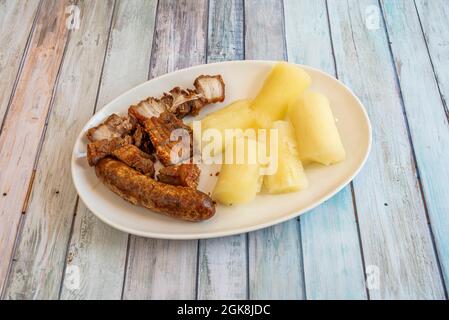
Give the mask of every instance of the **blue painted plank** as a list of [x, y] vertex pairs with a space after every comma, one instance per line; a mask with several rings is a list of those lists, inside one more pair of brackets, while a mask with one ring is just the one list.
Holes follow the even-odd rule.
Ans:
[[444, 291], [426, 218], [426, 213], [419, 186], [399, 89], [378, 1], [372, 0], [354, 1], [328, 1], [331, 30], [339, 78], [351, 87], [366, 105], [373, 126], [374, 136], [373, 146], [370, 158], [361, 174], [353, 181], [363, 250], [366, 266], [371, 271], [368, 289], [371, 299], [444, 299]]
[[415, 0], [416, 6], [420, 20], [421, 25], [423, 29], [429, 52], [443, 100], [447, 116], [449, 120], [448, 100], [449, 102], [449, 16], [449, 4], [447, 0]]
[[[447, 149], [449, 145], [449, 126], [437, 83], [435, 77], [418, 16], [413, 2], [406, 0], [387, 0], [382, 2], [396, 68], [401, 87], [412, 140], [427, 208], [438, 254], [447, 287], [449, 282], [449, 196], [447, 191], [449, 187], [449, 153]], [[447, 18], [438, 22], [447, 27]], [[449, 55], [445, 62], [449, 66]]]
[[[288, 222], [269, 228], [249, 234], [249, 278], [250, 286], [249, 293], [251, 299], [305, 299], [299, 227], [297, 221], [294, 219]], [[245, 39], [245, 58], [250, 59], [261, 59], [284, 60], [286, 56], [285, 39], [283, 17], [284, 17], [282, 1], [256, 0], [245, 0], [245, 7], [246, 30]]]
[[[336, 196], [318, 208], [302, 216], [300, 220], [306, 291], [307, 299], [367, 299], [365, 286], [363, 265], [355, 216], [350, 187], [347, 187]], [[302, 0], [284, 0], [285, 12], [286, 38], [289, 61], [314, 66], [335, 76], [335, 69], [325, 0], [314, 1]]]

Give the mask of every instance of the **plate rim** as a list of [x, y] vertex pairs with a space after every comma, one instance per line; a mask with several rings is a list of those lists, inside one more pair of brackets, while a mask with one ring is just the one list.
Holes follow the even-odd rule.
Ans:
[[360, 163], [355, 171], [349, 176], [333, 191], [326, 196], [302, 209], [264, 223], [260, 223], [249, 227], [242, 227], [225, 231], [206, 232], [190, 234], [176, 234], [149, 232], [139, 231], [113, 222], [94, 211], [85, 200], [76, 182], [75, 175], [75, 169], [77, 157], [77, 147], [92, 119], [109, 105], [114, 103], [122, 97], [152, 81], [162, 80], [166, 77], [181, 72], [192, 71], [207, 66], [211, 66], [233, 64], [267, 64], [272, 65], [283, 61], [265, 60], [233, 60], [220, 62], [202, 64], [176, 70], [148, 80], [124, 92], [104, 105], [102, 109], [94, 113], [82, 128], [74, 143], [71, 159], [71, 172], [73, 184], [78, 195], [85, 205], [95, 216], [108, 225], [118, 230], [134, 235], [148, 238], [172, 240], [188, 240], [217, 238], [241, 234], [255, 231], [267, 228], [287, 221], [295, 218], [321, 205], [328, 200], [333, 197], [353, 181], [360, 172], [368, 160], [372, 146], [372, 126], [368, 114], [364, 105], [354, 92], [348, 86], [338, 79], [326, 72], [311, 66], [284, 61], [308, 70], [311, 70], [333, 80], [338, 82], [355, 100], [359, 105], [368, 128], [368, 145], [363, 159]]

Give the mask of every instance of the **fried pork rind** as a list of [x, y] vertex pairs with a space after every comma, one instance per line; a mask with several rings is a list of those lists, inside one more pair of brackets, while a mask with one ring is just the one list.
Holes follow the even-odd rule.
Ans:
[[[156, 155], [159, 161], [165, 166], [175, 165], [189, 159], [192, 155], [192, 130], [179, 119], [169, 112], [164, 112], [158, 117], [153, 117], [144, 121], [144, 127], [149, 136], [152, 143], [156, 151]], [[172, 133], [181, 133], [177, 140], [172, 139]], [[176, 151], [180, 151], [177, 154]], [[172, 149], [176, 147], [177, 149]]]
[[132, 105], [128, 110], [128, 113], [133, 117], [139, 121], [144, 121], [147, 119], [154, 117], [159, 117], [159, 115], [167, 110], [167, 106], [164, 101], [151, 97], [147, 98], [147, 99], [140, 102], [136, 105]]
[[158, 181], [169, 184], [179, 186], [188, 187], [196, 189], [198, 185], [200, 173], [200, 170], [196, 164], [182, 164], [178, 165], [161, 168], [157, 176]]
[[159, 115], [166, 111], [170, 112], [180, 119], [188, 115], [198, 115], [201, 109], [207, 105], [212, 103], [223, 102], [225, 98], [225, 85], [221, 75], [210, 76], [208, 75], [201, 75], [194, 81], [195, 90], [189, 89], [184, 90], [179, 87], [175, 87], [159, 99], [151, 97], [138, 103], [137, 105], [132, 105], [129, 109], [129, 114], [136, 119], [141, 122], [154, 117], [159, 117]]
[[111, 155], [115, 150], [124, 146], [132, 143], [133, 139], [129, 136], [124, 137], [126, 138], [115, 137], [115, 138], [99, 140], [88, 143], [87, 148], [87, 157], [89, 165], [92, 166], [96, 165], [100, 160], [106, 157]]
[[151, 156], [153, 161], [154, 161], [154, 155], [153, 157], [154, 148], [148, 135], [143, 127], [139, 124], [137, 124], [133, 135], [134, 145], [144, 152], [150, 155]]
[[202, 98], [205, 104], [210, 104], [219, 102], [223, 102], [225, 98], [225, 85], [221, 75], [210, 76], [208, 75], [202, 75], [195, 79], [194, 84], [196, 91]]
[[116, 114], [111, 114], [105, 121], [99, 125], [95, 127], [88, 130], [87, 134], [87, 138], [92, 142], [107, 139], [123, 137], [133, 131], [135, 127], [136, 123], [135, 119], [127, 115], [125, 116], [120, 116]]
[[145, 175], [149, 177], [154, 178], [155, 171], [153, 162], [150, 155], [147, 154], [134, 145], [128, 144], [116, 149], [112, 152], [112, 156], [113, 156], [127, 165]]

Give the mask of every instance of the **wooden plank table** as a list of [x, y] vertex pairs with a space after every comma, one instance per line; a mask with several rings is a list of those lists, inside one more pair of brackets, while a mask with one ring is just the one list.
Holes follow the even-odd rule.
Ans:
[[[26, 1], [0, 0], [0, 292], [2, 299], [387, 299], [446, 299], [449, 286], [449, 176], [449, 4], [447, 0], [159, 0], [30, 0]], [[256, 232], [224, 238], [195, 241], [171, 241], [140, 238], [117, 231], [99, 221], [79, 199], [71, 182], [70, 159], [72, 146], [80, 130], [92, 114], [121, 93], [146, 80], [177, 69], [209, 62], [244, 59], [286, 60], [319, 68], [335, 76], [352, 88], [365, 105], [373, 126], [373, 148], [367, 165], [353, 182], [332, 199], [297, 219]]]

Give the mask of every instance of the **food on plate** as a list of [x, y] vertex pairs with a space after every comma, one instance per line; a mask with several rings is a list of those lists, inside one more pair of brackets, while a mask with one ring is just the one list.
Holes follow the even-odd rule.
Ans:
[[124, 199], [132, 203], [169, 216], [188, 221], [202, 221], [211, 218], [215, 213], [215, 206], [212, 200], [205, 194], [192, 188], [186, 187], [175, 186], [158, 182], [149, 177], [144, 175], [118, 160], [110, 158], [106, 158], [99, 161], [95, 168], [96, 174], [101, 181], [112, 191]]
[[123, 137], [131, 132], [135, 127], [135, 121], [132, 117], [126, 116], [120, 116], [116, 114], [111, 114], [104, 122], [97, 126], [88, 130], [86, 137], [92, 142], [100, 140], [108, 139], [113, 138]]
[[195, 164], [187, 163], [188, 164], [183, 164], [165, 167], [161, 168], [158, 173], [157, 177], [158, 181], [169, 184], [179, 186], [188, 187], [196, 189], [199, 183], [200, 171], [199, 167]]
[[[147, 132], [154, 147], [157, 158], [164, 166], [171, 166], [182, 162], [190, 158], [193, 152], [192, 141], [192, 131], [190, 127], [186, 125], [179, 119], [175, 117], [172, 113], [165, 111], [157, 117], [153, 117], [145, 120], [142, 123], [146, 132]], [[182, 151], [189, 151], [183, 153]]]
[[290, 104], [288, 115], [295, 129], [299, 155], [301, 160], [306, 163], [313, 162], [317, 162], [326, 165], [335, 164], [345, 159], [346, 154], [330, 107], [329, 101], [323, 94], [312, 92], [306, 92], [302, 97]]
[[287, 121], [277, 121], [272, 124], [272, 129], [277, 130], [277, 156], [273, 157], [277, 163], [277, 169], [275, 174], [271, 175], [266, 175], [264, 178], [264, 188], [268, 193], [273, 194], [287, 193], [302, 190], [308, 187], [308, 181], [301, 162], [298, 155], [297, 147], [294, 129], [291, 123]]
[[[213, 149], [211, 153], [215, 155], [223, 151], [225, 144], [225, 129], [246, 129], [252, 127], [255, 122], [255, 116], [254, 111], [250, 108], [251, 100], [241, 100], [232, 103], [228, 106], [207, 116], [201, 120], [201, 133], [204, 134], [209, 129], [214, 129], [219, 131], [221, 135], [221, 146], [216, 149], [218, 150]], [[207, 141], [204, 141], [205, 136], [203, 136], [203, 141], [207, 143]]]
[[133, 142], [132, 138], [129, 136], [125, 136], [124, 138], [118, 137], [114, 137], [110, 139], [104, 139], [95, 141], [88, 143], [87, 148], [87, 159], [90, 166], [96, 165], [100, 160], [110, 155], [117, 149]]
[[302, 69], [297, 65], [282, 62], [275, 65], [266, 79], [262, 88], [257, 96], [252, 103], [252, 107], [256, 114], [256, 122], [259, 128], [269, 128], [272, 122], [278, 120], [282, 120], [286, 113], [289, 103], [301, 96], [304, 91], [309, 88], [311, 81], [310, 76]]
[[149, 137], [148, 134], [140, 124], [137, 124], [133, 136], [134, 145], [143, 151], [151, 156], [153, 161], [154, 161], [154, 156], [152, 155], [154, 151], [154, 146], [153, 146]]
[[154, 164], [151, 158], [151, 156], [142, 151], [134, 145], [128, 144], [116, 149], [112, 152], [112, 156], [121, 161], [130, 167], [133, 168], [143, 174], [153, 178], [155, 173]]
[[228, 146], [225, 152], [229, 154], [227, 163], [223, 164], [216, 184], [212, 194], [212, 198], [225, 205], [230, 205], [247, 203], [253, 200], [261, 188], [263, 176], [260, 175], [260, 165], [257, 158], [258, 154], [257, 141], [243, 136], [235, 139], [232, 147]]
[[[225, 85], [221, 76], [202, 75], [195, 80], [194, 85], [195, 89], [183, 89], [176, 87], [160, 98], [150, 97], [136, 105], [129, 106], [128, 115], [121, 116], [113, 114], [99, 125], [88, 130], [87, 137], [90, 142], [87, 146], [87, 157], [89, 165], [95, 166], [96, 173], [100, 180], [114, 192], [129, 202], [145, 207], [154, 211], [187, 221], [200, 221], [211, 218], [215, 212], [215, 204], [209, 196], [197, 190], [200, 174], [200, 170], [196, 164], [182, 163], [192, 157], [192, 129], [180, 120], [187, 115], [195, 115], [206, 105], [223, 101], [225, 96]], [[160, 169], [157, 177], [159, 181], [155, 181], [155, 162], [154, 154], [164, 167]]]
[[129, 111], [136, 119], [141, 121], [153, 117], [157, 117], [164, 112], [167, 111], [173, 114], [178, 118], [182, 118], [188, 115], [197, 115], [202, 108], [210, 104], [224, 101], [225, 95], [225, 83], [220, 75], [211, 76], [209, 75], [200, 75], [194, 82], [195, 90], [189, 89], [184, 90], [178, 87], [173, 88], [169, 93], [164, 93], [161, 98], [150, 97], [137, 104], [130, 107]]
[[[269, 194], [277, 194], [300, 191], [308, 187], [308, 180], [303, 166], [314, 161], [328, 166], [345, 159], [345, 151], [327, 98], [321, 94], [307, 91], [311, 84], [311, 77], [300, 67], [286, 63], [278, 63], [273, 68], [255, 99], [235, 101], [224, 108], [201, 119], [201, 130], [196, 131], [182, 121], [184, 117], [197, 115], [202, 108], [210, 104], [225, 101], [225, 85], [220, 75], [203, 75], [196, 78], [193, 84], [194, 89], [183, 89], [176, 87], [158, 98], [152, 97], [129, 107], [127, 116], [112, 114], [101, 124], [88, 130], [87, 158], [89, 165], [94, 166], [97, 176], [108, 188], [129, 202], [172, 217], [188, 221], [201, 221], [211, 218], [215, 212], [215, 200], [225, 205], [243, 204], [252, 201], [262, 189]], [[197, 190], [201, 172], [198, 166], [194, 161], [194, 132], [202, 136], [195, 136], [195, 140], [201, 141], [203, 156], [219, 156], [224, 161], [211, 197]], [[277, 139], [273, 136], [265, 142], [260, 141], [266, 134], [249, 129], [275, 129]], [[221, 139], [221, 144], [214, 144], [212, 149], [204, 144], [211, 144], [210, 138]], [[157, 173], [154, 164], [158, 161], [163, 166]]]

